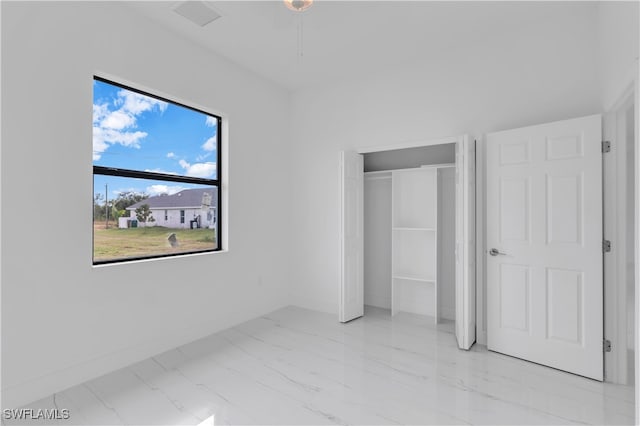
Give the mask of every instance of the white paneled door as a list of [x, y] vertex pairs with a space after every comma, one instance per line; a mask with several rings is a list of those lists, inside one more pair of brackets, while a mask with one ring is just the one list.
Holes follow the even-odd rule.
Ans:
[[489, 349], [598, 380], [603, 381], [603, 292], [601, 116], [595, 115], [586, 117], [495, 133], [487, 135], [487, 341]]
[[363, 278], [364, 274], [363, 261], [364, 256], [363, 237], [364, 228], [363, 221], [364, 173], [363, 156], [355, 152], [343, 151], [341, 155], [341, 202], [342, 206], [341, 223], [341, 268], [339, 318], [340, 322], [346, 322], [362, 316], [364, 312], [364, 287]]

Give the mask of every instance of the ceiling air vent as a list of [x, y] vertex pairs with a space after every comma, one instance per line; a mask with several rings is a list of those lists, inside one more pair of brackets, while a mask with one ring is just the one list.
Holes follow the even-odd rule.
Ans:
[[194, 23], [202, 27], [221, 17], [221, 15], [202, 1], [193, 1], [189, 0], [177, 4], [173, 9], [177, 13]]

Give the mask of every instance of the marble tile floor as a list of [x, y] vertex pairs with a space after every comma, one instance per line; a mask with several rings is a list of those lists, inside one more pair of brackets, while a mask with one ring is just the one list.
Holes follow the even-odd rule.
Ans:
[[4, 420], [2, 424], [127, 425], [190, 425], [235, 424], [319, 425], [332, 424], [554, 424], [634, 424], [634, 387], [605, 384], [489, 351], [477, 345], [467, 352], [457, 349], [450, 323], [437, 327], [424, 317], [402, 313], [391, 319], [389, 311], [367, 307], [364, 317], [346, 324], [338, 323], [335, 316], [294, 307], [288, 307], [169, 351], [28, 405], [32, 409], [67, 408], [71, 419], [50, 422], [36, 421], [25, 422]]

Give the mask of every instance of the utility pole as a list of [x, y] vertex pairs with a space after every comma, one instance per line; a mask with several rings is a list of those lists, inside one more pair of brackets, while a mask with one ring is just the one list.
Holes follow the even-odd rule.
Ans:
[[108, 229], [109, 212], [108, 203], [108, 184], [105, 184], [105, 204], [106, 220], [105, 229]]

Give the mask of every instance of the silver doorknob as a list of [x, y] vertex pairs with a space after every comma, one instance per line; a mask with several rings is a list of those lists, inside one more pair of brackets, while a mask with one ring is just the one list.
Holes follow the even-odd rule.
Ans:
[[489, 253], [491, 256], [506, 255], [506, 253], [502, 253], [497, 249], [495, 248], [491, 248], [489, 251]]

